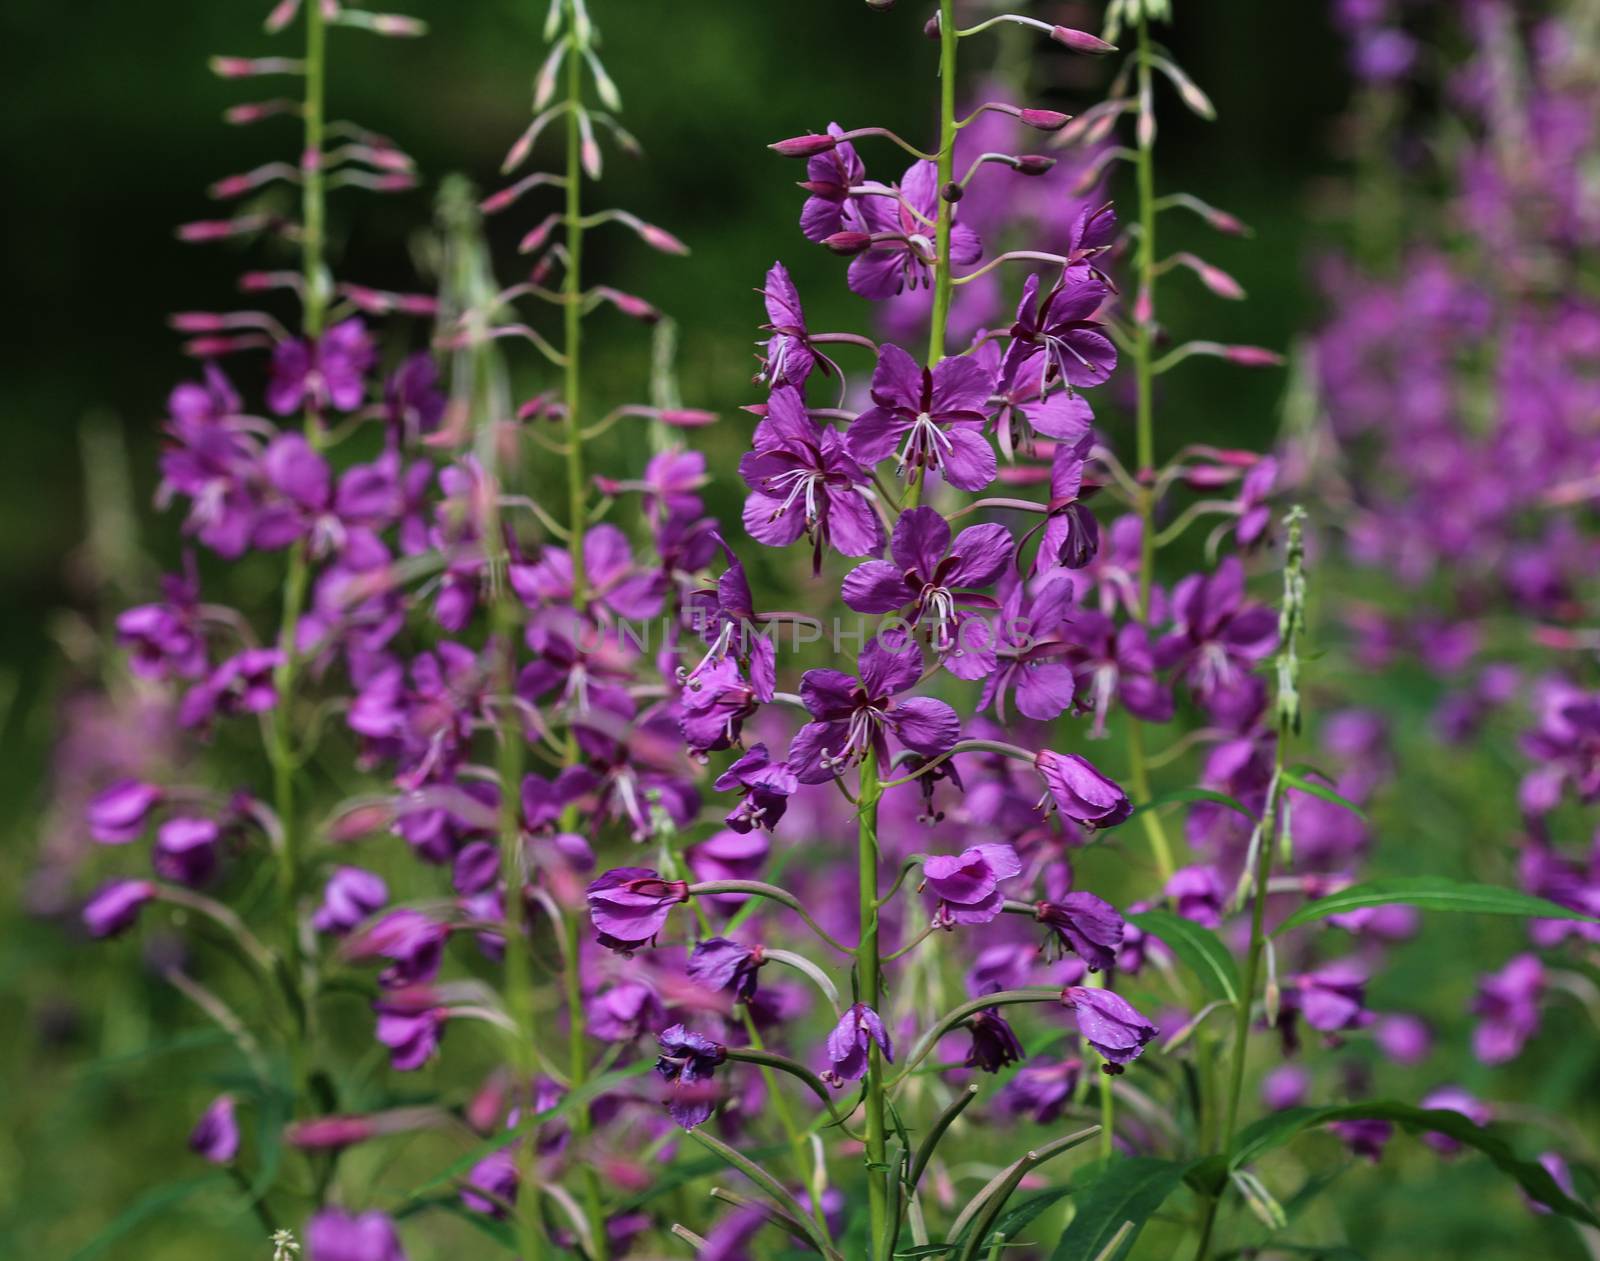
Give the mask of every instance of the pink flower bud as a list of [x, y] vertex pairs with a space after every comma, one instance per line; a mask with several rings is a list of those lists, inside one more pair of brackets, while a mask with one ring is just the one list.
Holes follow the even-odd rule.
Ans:
[[265, 28], [269, 34], [278, 32], [287, 27], [299, 11], [301, 0], [281, 0], [270, 13], [265, 23]]
[[1024, 108], [1019, 115], [1021, 121], [1026, 125], [1043, 131], [1054, 132], [1063, 129], [1071, 119], [1070, 115], [1058, 111]]
[[178, 239], [188, 242], [214, 241], [258, 231], [267, 226], [269, 220], [264, 215], [247, 215], [232, 219], [196, 221], [180, 225], [177, 230]]
[[603, 287], [596, 291], [623, 313], [633, 318], [652, 324], [658, 322], [661, 317], [660, 312], [650, 304], [639, 297], [609, 288]]
[[1149, 286], [1141, 286], [1136, 298], [1134, 306], [1134, 319], [1136, 323], [1141, 325], [1150, 323], [1154, 316], [1153, 298]]
[[480, 207], [481, 212], [486, 215], [496, 214], [507, 208], [515, 202], [520, 193], [521, 189], [519, 185], [513, 185], [490, 195], [482, 200]]
[[858, 231], [844, 230], [826, 237], [821, 243], [836, 254], [847, 256], [858, 254], [866, 250], [871, 244], [871, 234]]
[[426, 34], [427, 30], [426, 24], [420, 20], [409, 16], [388, 14], [373, 15], [371, 29], [378, 34], [394, 37], [419, 37]]
[[658, 418], [661, 422], [673, 427], [686, 428], [699, 428], [714, 424], [718, 418], [715, 413], [699, 409], [677, 408], [662, 410]]
[[560, 219], [560, 215], [550, 214], [523, 237], [518, 247], [520, 253], [530, 253], [542, 248], [546, 243]]
[[237, 79], [277, 74], [304, 74], [304, 63], [294, 59], [278, 57], [256, 58], [247, 58], [235, 56], [215, 56], [209, 59], [208, 65], [212, 72], [220, 78]]
[[831, 135], [813, 133], [806, 135], [787, 139], [768, 145], [768, 148], [784, 157], [795, 158], [805, 158], [832, 150], [837, 142]]
[[1028, 176], [1042, 176], [1056, 165], [1056, 159], [1041, 155], [1019, 155], [1015, 160], [1015, 168], [1018, 173]]
[[642, 224], [638, 230], [639, 236], [651, 247], [664, 253], [685, 256], [690, 253], [689, 247], [674, 235], [659, 227], [649, 224]]
[[936, 42], [941, 41], [941, 22], [939, 14], [936, 12], [926, 21], [923, 30], [924, 36], [931, 41]]
[[1116, 46], [1083, 31], [1058, 25], [1053, 27], [1050, 33], [1051, 39], [1077, 52], [1099, 55], [1111, 54], [1117, 51]]
[[416, 187], [417, 181], [414, 174], [397, 172], [384, 174], [371, 182], [370, 186], [374, 191], [383, 192], [399, 192], [411, 190]]
[[213, 313], [201, 312], [180, 312], [169, 316], [168, 323], [176, 331], [187, 334], [219, 333], [227, 329], [227, 321], [221, 316]]
[[248, 192], [256, 185], [249, 175], [242, 174], [225, 177], [213, 183], [208, 190], [211, 197], [222, 200], [235, 198]]
[[284, 100], [261, 101], [233, 106], [224, 111], [224, 121], [231, 125], [249, 125], [277, 115], [296, 112], [300, 107], [295, 102]]
[[1224, 347], [1224, 357], [1232, 362], [1246, 366], [1261, 367], [1281, 366], [1285, 361], [1282, 355], [1262, 347], [1238, 345]]
[[345, 1148], [371, 1139], [379, 1132], [371, 1119], [360, 1116], [328, 1116], [295, 1123], [288, 1128], [285, 1137], [291, 1146], [304, 1150], [324, 1150]]

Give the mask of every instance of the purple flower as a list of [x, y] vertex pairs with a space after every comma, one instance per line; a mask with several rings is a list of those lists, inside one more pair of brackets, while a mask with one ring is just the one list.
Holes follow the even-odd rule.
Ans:
[[756, 991], [759, 970], [766, 960], [761, 946], [750, 947], [723, 937], [713, 937], [696, 943], [686, 969], [688, 977], [697, 984], [714, 992], [730, 991], [739, 1002], [748, 1001]]
[[[1094, 439], [1084, 419], [1084, 431], [1078, 436], [1057, 443], [1051, 457], [1050, 490], [1045, 527], [1034, 562], [1035, 571], [1040, 572], [1056, 565], [1071, 569], [1083, 569], [1092, 564], [1100, 549], [1100, 531], [1097, 519], [1082, 500], [1085, 467]], [[1076, 398], [1057, 392], [1043, 410], [1029, 413], [1035, 428], [1047, 433], [1046, 424], [1055, 427], [1055, 414], [1067, 409], [1051, 407], [1057, 401]], [[1081, 419], [1073, 414], [1068, 423], [1075, 424]]]
[[892, 1040], [881, 1018], [873, 1009], [862, 1003], [856, 1003], [846, 1010], [827, 1040], [826, 1048], [830, 1067], [821, 1074], [825, 1082], [838, 1088], [846, 1081], [860, 1080], [867, 1072], [872, 1044], [876, 1042], [886, 1062], [893, 1062]]
[[164, 601], [128, 609], [118, 615], [116, 622], [117, 643], [129, 651], [129, 668], [141, 678], [164, 679], [172, 675], [188, 678], [200, 677], [207, 668], [206, 642], [200, 623], [198, 579], [191, 554], [186, 559], [185, 574], [162, 577]]
[[[661, 613], [666, 583], [660, 571], [637, 567], [627, 537], [617, 526], [602, 524], [585, 533], [583, 547], [586, 588], [590, 601], [618, 618], [644, 621]], [[546, 546], [537, 564], [510, 566], [511, 586], [530, 608], [571, 605], [575, 597], [574, 570], [569, 549]]]
[[957, 856], [940, 855], [927, 858], [923, 864], [924, 886], [939, 900], [934, 915], [934, 923], [949, 928], [958, 923], [971, 925], [989, 923], [1001, 914], [1004, 898], [998, 883], [1020, 873], [1023, 865], [1014, 848], [1008, 844], [988, 843], [968, 848]]
[[1356, 965], [1334, 962], [1317, 972], [1299, 975], [1284, 991], [1280, 1023], [1298, 1010], [1310, 1027], [1325, 1034], [1364, 1027], [1372, 1022], [1374, 1016], [1365, 1009], [1366, 973]]
[[234, 1101], [230, 1095], [225, 1094], [218, 1097], [204, 1112], [189, 1136], [188, 1143], [191, 1150], [213, 1164], [228, 1165], [234, 1160], [240, 1145], [240, 1135], [235, 1114]]
[[1261, 1094], [1263, 1105], [1273, 1112], [1300, 1106], [1305, 1102], [1310, 1084], [1309, 1074], [1302, 1068], [1293, 1064], [1283, 1064], [1272, 1069], [1262, 1081]]
[[[519, 1187], [519, 1178], [513, 1148], [503, 1148], [490, 1154], [472, 1166], [460, 1194], [462, 1203], [471, 1210], [498, 1218], [506, 1216], [505, 1204], [515, 1204]], [[474, 1194], [474, 1188], [486, 1194]]]
[[961, 652], [963, 608], [997, 609], [998, 602], [977, 590], [995, 583], [1010, 562], [1014, 548], [1010, 532], [1002, 525], [988, 524], [969, 527], [952, 541], [949, 524], [939, 512], [923, 505], [902, 513], [889, 540], [893, 563], [871, 560], [857, 567], [844, 580], [841, 594], [846, 605], [859, 613], [884, 614], [910, 608], [907, 620], [912, 627], [927, 619], [933, 622], [933, 644], [943, 663], [956, 677], [977, 678], [970, 668], [982, 658]]
[[[757, 381], [772, 387], [787, 385], [799, 388], [804, 386], [819, 358], [819, 354], [810, 344], [801, 300], [788, 271], [781, 262], [775, 262], [767, 274], [762, 294], [769, 322], [765, 327], [772, 335], [765, 345], [765, 354]], [[828, 372], [827, 361], [823, 356], [824, 372]]]
[[1561, 680], [1546, 682], [1537, 692], [1538, 726], [1523, 736], [1522, 745], [1526, 754], [1540, 764], [1523, 778], [1518, 797], [1524, 813], [1538, 818], [1559, 806], [1564, 787], [1570, 785], [1580, 802], [1587, 805], [1600, 798], [1600, 695], [1584, 692]]
[[887, 343], [881, 347], [871, 386], [873, 406], [856, 418], [847, 431], [845, 444], [851, 458], [867, 469], [894, 454], [899, 474], [906, 475], [908, 470], [937, 473], [953, 486], [968, 491], [982, 490], [996, 478], [997, 458], [984, 432], [994, 382], [982, 365], [970, 357], [948, 357], [929, 370], [900, 348]]
[[1089, 892], [1066, 892], [1053, 901], [1041, 901], [1035, 905], [1035, 918], [1053, 931], [1060, 945], [1078, 956], [1090, 971], [1106, 970], [1114, 966], [1126, 932], [1126, 923], [1114, 906]]
[[1415, 1065], [1426, 1059], [1432, 1048], [1432, 1035], [1426, 1023], [1417, 1017], [1405, 1014], [1395, 1014], [1380, 1017], [1374, 1026], [1374, 1041], [1386, 1057], [1401, 1065]]
[[104, 885], [94, 894], [83, 908], [82, 917], [85, 926], [93, 937], [103, 938], [119, 934], [133, 925], [144, 905], [156, 898], [157, 890], [153, 883], [143, 880], [113, 880]]
[[743, 510], [743, 525], [752, 538], [768, 546], [785, 547], [806, 534], [813, 540], [813, 571], [819, 572], [824, 551], [831, 548], [846, 556], [877, 555], [885, 544], [882, 525], [867, 496], [868, 473], [847, 453], [845, 441], [833, 428], [821, 428], [806, 414], [804, 404], [795, 390], [786, 387], [773, 390], [766, 414], [753, 436], [755, 449], [740, 460], [740, 474], [751, 489]]
[[[1578, 1193], [1566, 1161], [1559, 1153], [1551, 1151], [1539, 1155], [1538, 1162], [1552, 1178], [1560, 1189], [1571, 1198], [1578, 1199]], [[1547, 1214], [1551, 1211], [1546, 1205], [1531, 1198], [1524, 1193], [1524, 1198], [1530, 1210], [1537, 1214]]]
[[948, 752], [960, 737], [960, 718], [946, 702], [921, 696], [899, 701], [894, 698], [918, 684], [921, 674], [921, 652], [908, 641], [896, 652], [876, 638], [863, 649], [858, 657], [859, 679], [831, 669], [809, 670], [801, 677], [800, 697], [814, 721], [802, 727], [791, 744], [788, 760], [801, 783], [824, 783], [873, 750], [882, 765], [888, 762], [887, 735], [892, 732], [903, 746], [928, 759]]
[[1329, 1122], [1326, 1128], [1344, 1142], [1353, 1155], [1367, 1159], [1376, 1165], [1381, 1159], [1384, 1148], [1393, 1134], [1394, 1128], [1391, 1122], [1381, 1120], [1359, 1119], [1355, 1120]]
[[162, 799], [162, 791], [154, 785], [136, 779], [122, 779], [108, 786], [92, 798], [85, 812], [90, 834], [101, 844], [124, 844], [137, 840], [144, 832], [150, 813]]
[[398, 1071], [413, 1071], [424, 1066], [436, 1052], [447, 1013], [445, 1009], [433, 1005], [425, 993], [412, 996], [403, 992], [392, 1002], [381, 1002], [373, 1005], [377, 1014], [376, 1037], [379, 1042], [390, 1049], [390, 1065]]
[[1050, 382], [1058, 379], [1073, 387], [1091, 387], [1106, 381], [1117, 364], [1116, 348], [1100, 330], [1102, 326], [1090, 318], [1099, 308], [1107, 293], [1106, 284], [1086, 266], [1066, 268], [1061, 279], [1040, 298], [1040, 277], [1031, 274], [1026, 281], [1011, 332], [1012, 339], [1002, 367], [1002, 380], [1014, 382], [1034, 359], [1043, 356], [1037, 368], [1041, 393]]
[[274, 349], [266, 401], [276, 415], [284, 416], [303, 408], [320, 411], [330, 408], [348, 413], [360, 407], [365, 397], [365, 375], [376, 360], [376, 350], [362, 320], [348, 319], [332, 326], [315, 341], [296, 339], [280, 342]]
[[1045, 781], [1047, 792], [1040, 805], [1048, 798], [1063, 816], [1091, 829], [1115, 826], [1125, 821], [1132, 814], [1132, 806], [1122, 789], [1112, 780], [1097, 770], [1088, 760], [1077, 754], [1059, 754], [1046, 749], [1035, 754], [1035, 766]]
[[1208, 928], [1216, 929], [1220, 924], [1227, 899], [1227, 890], [1217, 869], [1208, 863], [1180, 869], [1169, 878], [1164, 889], [1166, 896], [1171, 899], [1176, 913]]
[[738, 788], [742, 794], [740, 802], [725, 818], [726, 825], [735, 832], [747, 833], [757, 828], [773, 829], [786, 812], [788, 800], [798, 788], [799, 781], [787, 762], [772, 760], [765, 744], [755, 743], [714, 781], [715, 790], [723, 792]]
[[392, 1221], [377, 1209], [353, 1216], [337, 1208], [324, 1208], [307, 1223], [305, 1235], [308, 1252], [307, 1261], [406, 1261], [406, 1256]]
[[1068, 632], [1075, 645], [1067, 657], [1074, 671], [1081, 704], [1095, 713], [1091, 735], [1097, 739], [1104, 735], [1113, 697], [1133, 716], [1147, 722], [1165, 723], [1173, 717], [1174, 705], [1171, 693], [1155, 676], [1154, 658], [1144, 624], [1130, 621], [1119, 627], [1111, 618], [1095, 610], [1080, 610], [1072, 615]]
[[727, 1048], [688, 1029], [683, 1024], [676, 1024], [659, 1033], [660, 1053], [654, 1069], [671, 1087], [667, 1107], [674, 1120], [686, 1130], [692, 1130], [710, 1118], [715, 1107], [716, 1097], [711, 1083], [715, 1069], [727, 1059]]
[[1063, 1060], [1039, 1060], [1023, 1066], [1004, 1086], [998, 1098], [1001, 1108], [1015, 1116], [1028, 1115], [1038, 1124], [1049, 1125], [1055, 1122], [1074, 1095], [1082, 1068], [1082, 1062], [1074, 1057]]
[[394, 435], [406, 443], [412, 443], [437, 429], [444, 415], [446, 402], [443, 392], [438, 388], [439, 372], [432, 356], [425, 352], [417, 352], [406, 357], [384, 385], [384, 408], [385, 418]]
[[1480, 1019], [1473, 1038], [1474, 1053], [1485, 1064], [1505, 1063], [1517, 1057], [1539, 1025], [1539, 1003], [1545, 980], [1544, 969], [1536, 955], [1523, 954], [1513, 958], [1501, 971], [1481, 977], [1471, 1011]]
[[1159, 1029], [1144, 1019], [1125, 999], [1107, 989], [1069, 986], [1062, 991], [1061, 1002], [1075, 1013], [1080, 1034], [1105, 1060], [1104, 1071], [1115, 1075], [1140, 1055], [1145, 1045], [1158, 1034]]
[[376, 955], [393, 961], [379, 977], [381, 985], [393, 989], [416, 985], [430, 981], [436, 976], [443, 959], [443, 950], [449, 934], [448, 926], [435, 920], [420, 910], [404, 908], [389, 913], [370, 927], [351, 946], [352, 954], [361, 957]]
[[637, 982], [625, 982], [611, 987], [587, 1001], [586, 1010], [589, 1032], [600, 1040], [622, 1043], [631, 1042], [658, 1028], [665, 1018], [665, 1010], [660, 998], [649, 985]]
[[964, 1064], [992, 1074], [1025, 1058], [1025, 1052], [1013, 1029], [996, 1008], [982, 1009], [965, 1023], [973, 1039]]
[[192, 727], [207, 724], [217, 715], [232, 716], [265, 712], [276, 705], [278, 698], [273, 675], [282, 661], [282, 653], [275, 649], [248, 649], [221, 663], [205, 681], [190, 690], [179, 705], [179, 719], [183, 725]]
[[[1458, 1086], [1446, 1085], [1433, 1090], [1419, 1100], [1418, 1106], [1423, 1109], [1444, 1110], [1459, 1113], [1479, 1127], [1489, 1124], [1493, 1116], [1492, 1108]], [[1449, 1156], [1459, 1153], [1462, 1149], [1461, 1142], [1441, 1132], [1430, 1131], [1422, 1135], [1422, 1141], [1442, 1155]]]
[[153, 867], [162, 878], [191, 886], [203, 885], [215, 872], [217, 864], [217, 845], [220, 833], [218, 825], [212, 820], [179, 816], [165, 821], [159, 828], [153, 854]]
[[[803, 186], [810, 194], [802, 209], [800, 221], [803, 233], [808, 240], [818, 243], [841, 230], [847, 212], [856, 217], [849, 195], [850, 188], [861, 185], [865, 178], [865, 168], [849, 141], [841, 140], [826, 150], [807, 159], [807, 180]], [[845, 133], [837, 123], [829, 123], [828, 134], [836, 139]]]
[[[848, 285], [853, 292], [872, 301], [884, 300], [904, 291], [931, 286], [936, 257], [933, 224], [938, 217], [940, 188], [936, 165], [928, 161], [918, 161], [908, 168], [893, 195], [876, 194], [859, 197], [854, 204], [861, 230], [875, 235], [886, 234], [890, 239], [878, 241], [853, 259], [848, 270]], [[982, 257], [982, 243], [972, 228], [958, 221], [952, 225], [948, 263], [968, 265]]]
[[1017, 710], [1026, 717], [1045, 722], [1061, 714], [1073, 701], [1077, 685], [1072, 668], [1061, 660], [1073, 647], [1060, 637], [1073, 601], [1073, 581], [1067, 577], [1055, 577], [1043, 581], [1030, 591], [1028, 584], [1014, 582], [1005, 598], [988, 644], [968, 629], [963, 636], [965, 649], [982, 655], [982, 662], [970, 668], [970, 677], [987, 676], [979, 704], [980, 711], [994, 705], [999, 720], [1005, 722], [1007, 692], [1014, 690]]
[[325, 887], [322, 904], [313, 914], [312, 924], [317, 931], [337, 935], [348, 933], [382, 907], [388, 901], [388, 889], [382, 878], [374, 873], [352, 866], [340, 866], [334, 870]]
[[629, 954], [652, 941], [664, 927], [673, 906], [689, 901], [687, 882], [663, 880], [653, 869], [625, 867], [608, 871], [588, 886], [586, 897], [592, 920], [601, 944], [622, 954]]
[[1244, 702], [1241, 698], [1262, 686], [1249, 672], [1277, 646], [1277, 613], [1263, 605], [1246, 605], [1243, 565], [1237, 557], [1229, 556], [1209, 575], [1193, 574], [1178, 582], [1171, 599], [1175, 628], [1156, 645], [1156, 659], [1161, 668], [1171, 668], [1190, 685], [1200, 703], [1215, 714], [1233, 711]]

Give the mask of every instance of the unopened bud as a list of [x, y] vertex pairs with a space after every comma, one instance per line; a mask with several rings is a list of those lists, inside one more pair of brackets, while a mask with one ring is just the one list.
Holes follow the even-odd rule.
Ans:
[[202, 242], [219, 240], [262, 230], [268, 225], [268, 217], [261, 215], [247, 215], [232, 219], [196, 221], [180, 225], [177, 230], [178, 239], [188, 242]]
[[1019, 155], [1015, 161], [1015, 169], [1021, 174], [1028, 176], [1040, 176], [1046, 173], [1056, 165], [1056, 159], [1041, 155]]
[[1020, 111], [1019, 117], [1024, 124], [1043, 131], [1054, 132], [1063, 129], [1071, 119], [1070, 115], [1057, 111], [1025, 108]]
[[632, 318], [651, 324], [658, 322], [661, 317], [660, 312], [642, 298], [609, 288], [605, 288], [600, 291], [606, 300], [610, 301], [618, 310]]
[[1057, 25], [1052, 28], [1050, 35], [1053, 40], [1075, 51], [1089, 54], [1102, 55], [1117, 52], [1116, 46], [1086, 32], [1072, 28]]
[[233, 106], [224, 111], [224, 121], [231, 125], [249, 125], [274, 116], [298, 111], [299, 107], [296, 102], [285, 100], [266, 101], [242, 104]]
[[1238, 345], [1224, 347], [1224, 357], [1232, 362], [1246, 366], [1263, 367], [1281, 366], [1285, 362], [1282, 355], [1262, 347]]
[[948, 203], [955, 203], [961, 200], [965, 192], [964, 186], [960, 182], [950, 181], [941, 190], [941, 199]]
[[836, 146], [837, 142], [831, 135], [813, 133], [802, 136], [790, 138], [769, 144], [768, 148], [784, 157], [795, 158], [804, 158], [830, 151]]
[[531, 253], [543, 248], [560, 219], [557, 214], [550, 214], [523, 237], [518, 247], [520, 253]]
[[896, 0], [865, 0], [868, 8], [878, 11], [889, 11], [894, 7]]
[[223, 332], [228, 326], [227, 321], [221, 315], [205, 312], [179, 312], [168, 317], [169, 326], [178, 332], [186, 334], [206, 334]]
[[661, 409], [658, 419], [663, 423], [677, 428], [701, 428], [715, 423], [718, 418], [716, 413], [699, 409], [681, 408]]
[[826, 237], [821, 243], [833, 252], [845, 256], [859, 254], [871, 246], [871, 234], [858, 231], [844, 230]]
[[690, 254], [689, 247], [674, 235], [659, 227], [649, 224], [642, 224], [638, 230], [639, 236], [651, 247], [665, 253], [682, 256]]
[[278, 57], [252, 58], [233, 56], [213, 56], [207, 61], [212, 73], [222, 78], [235, 79], [277, 74], [304, 74], [304, 62], [295, 59]]
[[923, 30], [925, 37], [932, 41], [937, 42], [941, 39], [941, 23], [939, 14], [937, 12], [925, 22]]
[[397, 37], [419, 37], [425, 35], [427, 31], [426, 24], [420, 20], [409, 16], [389, 14], [372, 15], [371, 30], [382, 35]]

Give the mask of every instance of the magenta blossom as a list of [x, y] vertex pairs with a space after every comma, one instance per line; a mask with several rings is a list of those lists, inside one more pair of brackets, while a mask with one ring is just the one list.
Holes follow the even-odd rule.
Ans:
[[674, 1120], [686, 1130], [692, 1130], [710, 1118], [716, 1103], [715, 1090], [711, 1083], [714, 1069], [726, 1061], [726, 1047], [690, 1030], [681, 1024], [676, 1024], [659, 1033], [660, 1053], [654, 1069], [672, 1087], [667, 1106]]
[[1002, 913], [1004, 896], [999, 887], [1000, 882], [1021, 873], [1022, 863], [1013, 847], [1007, 844], [989, 843], [968, 848], [956, 856], [939, 855], [927, 858], [923, 864], [924, 887], [938, 899], [933, 922], [948, 929], [958, 924], [976, 925], [990, 922]]
[[1091, 318], [1108, 294], [1106, 284], [1086, 266], [1067, 268], [1060, 280], [1040, 298], [1038, 275], [1030, 275], [1025, 283], [1002, 372], [1003, 380], [1014, 381], [1035, 361], [1041, 388], [1054, 379], [1076, 387], [1096, 386], [1108, 379], [1117, 362], [1116, 348]]
[[663, 928], [673, 906], [689, 901], [687, 882], [663, 880], [653, 869], [625, 867], [608, 871], [589, 885], [586, 896], [592, 920], [601, 944], [626, 955], [653, 940]]
[[228, 1165], [233, 1161], [239, 1150], [240, 1134], [235, 1114], [234, 1099], [229, 1095], [225, 1094], [220, 1096], [207, 1108], [190, 1134], [188, 1142], [191, 1150], [213, 1164]]
[[[920, 160], [907, 169], [897, 189], [860, 197], [855, 204], [861, 231], [885, 237], [853, 259], [847, 273], [850, 290], [870, 300], [881, 301], [907, 290], [931, 287], [935, 261], [934, 225], [939, 213], [939, 180], [936, 164]], [[975, 231], [958, 220], [952, 224], [948, 262], [969, 265], [981, 258], [983, 246]]]
[[1061, 946], [1079, 956], [1090, 971], [1106, 970], [1114, 966], [1126, 932], [1125, 920], [1110, 903], [1090, 892], [1066, 892], [1054, 900], [1038, 902], [1035, 907], [1035, 918], [1052, 930]]
[[1075, 1012], [1080, 1034], [1105, 1060], [1103, 1071], [1116, 1075], [1140, 1055], [1145, 1045], [1158, 1034], [1159, 1029], [1147, 1021], [1124, 999], [1108, 989], [1070, 986], [1062, 991], [1061, 1003]]
[[835, 1088], [847, 1081], [860, 1080], [867, 1072], [871, 1045], [876, 1042], [886, 1062], [893, 1062], [892, 1040], [879, 1014], [865, 1004], [856, 1003], [846, 1010], [826, 1041], [830, 1067], [822, 1073], [823, 1079]]
[[376, 1210], [354, 1215], [337, 1208], [326, 1208], [317, 1213], [307, 1225], [305, 1235], [309, 1261], [406, 1261], [406, 1256], [392, 1221], [384, 1214]]
[[278, 343], [273, 352], [267, 402], [274, 414], [284, 416], [303, 408], [320, 411], [330, 408], [344, 412], [355, 411], [365, 400], [365, 376], [376, 360], [376, 348], [361, 319], [348, 319], [332, 326], [315, 341], [295, 339]]
[[1035, 756], [1035, 766], [1045, 781], [1047, 792], [1040, 804], [1050, 800], [1062, 816], [1089, 828], [1111, 827], [1123, 822], [1132, 814], [1132, 805], [1123, 790], [1112, 780], [1097, 770], [1088, 760], [1077, 754], [1058, 754], [1050, 750], [1041, 750]]
[[983, 366], [971, 357], [948, 357], [929, 370], [899, 348], [887, 343], [882, 346], [870, 389], [873, 405], [850, 425], [845, 441], [851, 458], [868, 469], [894, 454], [899, 473], [937, 473], [955, 488], [980, 491], [994, 480], [998, 468], [995, 453], [984, 433], [993, 381]]
[[1544, 969], [1537, 956], [1524, 953], [1515, 957], [1500, 971], [1481, 978], [1471, 1011], [1480, 1019], [1473, 1038], [1473, 1049], [1479, 1060], [1487, 1064], [1501, 1064], [1516, 1058], [1539, 1025], [1539, 1003], [1545, 983]]

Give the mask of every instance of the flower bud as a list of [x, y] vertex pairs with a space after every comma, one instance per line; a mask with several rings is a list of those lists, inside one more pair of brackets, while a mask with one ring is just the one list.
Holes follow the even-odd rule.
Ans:
[[836, 146], [837, 142], [831, 135], [811, 133], [803, 136], [794, 137], [770, 144], [768, 148], [784, 157], [797, 158], [805, 158], [830, 151]]
[[939, 15], [936, 11], [926, 22], [923, 29], [924, 36], [931, 41], [938, 42], [941, 38], [941, 23]]
[[1071, 116], [1060, 111], [1025, 108], [1020, 111], [1019, 118], [1026, 125], [1043, 131], [1052, 132], [1061, 130], [1071, 120]]
[[560, 215], [550, 214], [523, 237], [518, 247], [519, 253], [529, 253], [537, 251], [545, 245], [556, 226], [560, 221]]
[[699, 409], [683, 408], [662, 409], [658, 417], [661, 422], [670, 426], [681, 428], [698, 428], [714, 424], [718, 418], [715, 413]]
[[867, 7], [876, 11], [886, 12], [890, 10], [894, 7], [896, 0], [866, 0]]
[[670, 232], [651, 224], [642, 224], [638, 230], [639, 236], [651, 247], [661, 252], [686, 257], [690, 252], [689, 247]]
[[372, 17], [371, 28], [374, 33], [394, 37], [419, 37], [426, 34], [427, 28], [425, 23], [413, 17], [391, 14], [377, 14]]
[[1086, 32], [1072, 28], [1057, 25], [1052, 28], [1050, 34], [1051, 39], [1075, 51], [1095, 55], [1103, 55], [1117, 52], [1116, 46]]
[[1014, 168], [1018, 173], [1027, 176], [1042, 176], [1056, 165], [1056, 159], [1041, 155], [1020, 155], [1015, 159]]
[[940, 194], [943, 201], [953, 204], [961, 200], [965, 192], [964, 186], [958, 182], [952, 180], [943, 187]]
[[844, 230], [826, 237], [821, 243], [836, 254], [847, 256], [858, 254], [866, 250], [871, 244], [871, 234], [858, 231]]
[[1224, 347], [1224, 357], [1230, 361], [1244, 366], [1263, 367], [1281, 366], [1285, 362], [1282, 355], [1262, 347], [1238, 345]]

